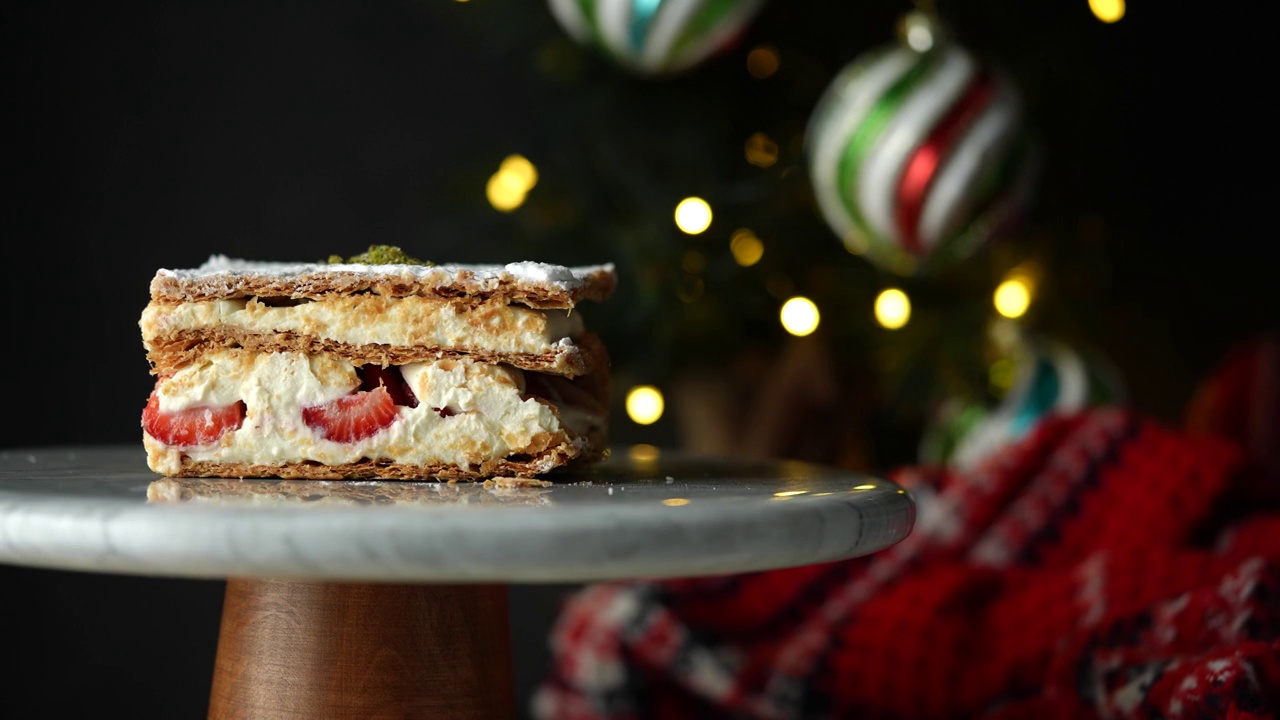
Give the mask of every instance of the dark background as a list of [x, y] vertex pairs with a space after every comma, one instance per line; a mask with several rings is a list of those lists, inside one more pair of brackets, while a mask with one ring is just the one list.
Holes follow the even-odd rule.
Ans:
[[[436, 194], [459, 176], [472, 186], [477, 164], [490, 165], [558, 120], [556, 103], [538, 94], [530, 63], [487, 45], [482, 34], [451, 19], [489, 1], [415, 3], [144, 3], [76, 9], [54, 3], [5, 8], [0, 33], [7, 122], [4, 272], [6, 421], [2, 446], [138, 442], [138, 415], [151, 385], [136, 324], [156, 267], [194, 267], [213, 252], [267, 259], [314, 259], [379, 243], [430, 248], [430, 257], [455, 261], [509, 261], [526, 251], [504, 216]], [[1274, 87], [1269, 22], [1245, 3], [1134, 5], [1120, 24], [1104, 27], [1090, 16], [1085, 1], [1018, 3], [939, 2], [978, 46], [1021, 49], [1038, 93], [1059, 99], [1053, 117], [1041, 117], [1051, 161], [1049, 185], [1083, 217], [1107, 221], [1112, 321], [1098, 339], [1125, 372], [1137, 405], [1164, 418], [1176, 418], [1199, 378], [1232, 342], [1274, 323], [1276, 286], [1273, 250]], [[1, 567], [0, 717], [75, 717], [118, 709], [135, 718], [198, 717], [205, 712], [223, 584]], [[746, 40], [813, 45], [840, 62], [883, 40], [907, 3], [789, 1], [770, 4]], [[540, 675], [545, 631], [564, 587], [512, 590], [518, 684], [525, 694]], [[535, 259], [586, 263], [612, 259], [608, 240], [545, 253]], [[619, 423], [618, 441], [666, 442], [672, 436]], [[711, 79], [741, 75], [741, 51], [708, 64]], [[558, 33], [548, 13], [523, 31], [532, 39]], [[880, 455], [884, 466], [910, 458]]]

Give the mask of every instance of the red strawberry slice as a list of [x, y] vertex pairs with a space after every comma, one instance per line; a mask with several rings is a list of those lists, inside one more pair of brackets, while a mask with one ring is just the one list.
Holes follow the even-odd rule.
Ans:
[[305, 423], [320, 432], [325, 438], [335, 442], [350, 443], [370, 437], [393, 423], [398, 415], [396, 405], [386, 387], [380, 386], [370, 391], [360, 391], [319, 406], [303, 408], [302, 415]]
[[153, 438], [166, 445], [178, 447], [205, 445], [213, 443], [227, 432], [238, 429], [244, 421], [246, 409], [243, 401], [220, 407], [195, 407], [173, 412], [164, 412], [160, 410], [157, 392], [153, 391], [144, 410], [142, 421], [143, 428]]
[[369, 364], [362, 367], [357, 371], [361, 381], [361, 390], [369, 391], [381, 386], [386, 387], [396, 405], [414, 408], [418, 406], [418, 399], [405, 380], [398, 366], [385, 367], [375, 364]]

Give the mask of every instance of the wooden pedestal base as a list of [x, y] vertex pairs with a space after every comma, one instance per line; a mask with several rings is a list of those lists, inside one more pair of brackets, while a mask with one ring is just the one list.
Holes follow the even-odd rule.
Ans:
[[227, 584], [209, 713], [211, 720], [425, 718], [509, 719], [515, 717], [506, 590], [503, 586], [348, 584], [232, 579]]

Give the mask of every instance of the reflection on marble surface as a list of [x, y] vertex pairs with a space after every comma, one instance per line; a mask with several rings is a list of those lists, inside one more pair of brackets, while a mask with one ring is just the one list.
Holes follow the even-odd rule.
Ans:
[[0, 561], [41, 567], [188, 577], [264, 577], [362, 581], [437, 582], [578, 582], [627, 578], [675, 577], [747, 572], [840, 560], [880, 550], [907, 536], [916, 511], [910, 495], [890, 481], [811, 464], [689, 455], [643, 446], [621, 449], [591, 471], [550, 475], [547, 488], [503, 488], [497, 484], [384, 481], [291, 481], [268, 479], [166, 479], [149, 472], [141, 446], [0, 449]]
[[150, 503], [187, 503], [249, 507], [302, 506], [307, 507], [393, 505], [419, 506], [504, 504], [509, 505], [545, 505], [550, 503], [550, 491], [541, 487], [511, 487], [499, 482], [450, 484], [442, 482], [283, 480], [260, 479], [182, 478], [160, 478], [147, 485], [146, 500]]

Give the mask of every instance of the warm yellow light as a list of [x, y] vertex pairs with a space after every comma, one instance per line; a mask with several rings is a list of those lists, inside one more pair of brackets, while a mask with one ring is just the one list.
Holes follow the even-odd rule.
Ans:
[[649, 444], [635, 444], [630, 446], [628, 453], [629, 458], [638, 463], [648, 463], [658, 459], [660, 452], [656, 446]]
[[664, 401], [662, 393], [655, 387], [646, 385], [631, 388], [627, 395], [625, 403], [627, 413], [631, 420], [639, 424], [646, 425], [654, 423], [662, 416], [664, 408]]
[[1118, 21], [1124, 17], [1126, 9], [1125, 0], [1089, 0], [1089, 6], [1095, 16], [1104, 23], [1113, 23]]
[[877, 487], [875, 484], [861, 484], [851, 488], [856, 491], [862, 491], [874, 489]]
[[516, 173], [500, 169], [491, 177], [491, 181], [497, 185], [505, 192], [512, 194], [526, 194], [529, 188], [522, 177]]
[[736, 263], [744, 267], [749, 267], [757, 263], [762, 258], [764, 251], [764, 244], [751, 230], [743, 228], [735, 231], [731, 237], [730, 244], [730, 251]]
[[794, 336], [807, 336], [816, 330], [820, 321], [820, 316], [817, 306], [808, 298], [797, 296], [786, 301], [780, 310], [780, 320], [785, 330]]
[[686, 272], [693, 273], [701, 272], [705, 268], [706, 260], [705, 256], [700, 252], [696, 250], [687, 250], [682, 257], [681, 266]]
[[890, 288], [881, 292], [877, 297], [874, 304], [874, 312], [877, 322], [887, 329], [897, 329], [906, 325], [910, 318], [911, 308], [908, 296], [901, 290], [897, 288]]
[[708, 203], [703, 199], [696, 197], [684, 198], [677, 206], [674, 215], [675, 222], [679, 229], [688, 234], [695, 235], [704, 232], [710, 225], [712, 221], [712, 212]]
[[676, 507], [687, 505], [691, 502], [686, 498], [669, 498], [662, 501], [663, 506]]
[[812, 496], [815, 497], [828, 496], [832, 494], [831, 492], [822, 492], [820, 493], [816, 493]]
[[705, 289], [705, 281], [698, 275], [689, 274], [684, 276], [677, 293], [682, 302], [687, 303], [693, 303], [703, 296]]
[[1020, 278], [1011, 278], [1001, 282], [994, 293], [993, 300], [995, 308], [1002, 316], [1012, 319], [1020, 317], [1026, 313], [1031, 301], [1031, 294], [1030, 289], [1026, 281]]
[[1018, 323], [1002, 317], [993, 317], [987, 328], [987, 336], [994, 349], [1000, 353], [1013, 354], [1016, 348], [1022, 344], [1024, 332], [1018, 327]]
[[752, 76], [758, 79], [765, 79], [775, 74], [779, 68], [780, 62], [779, 54], [772, 46], [762, 45], [751, 50], [747, 57], [747, 69]]
[[988, 382], [997, 395], [1002, 395], [1012, 387], [1016, 374], [1016, 364], [1010, 358], [1002, 358], [995, 361], [988, 370]]
[[775, 272], [770, 274], [766, 280], [766, 289], [768, 293], [776, 298], [781, 299], [790, 297], [794, 290], [794, 284], [786, 274], [781, 272]]
[[503, 159], [498, 172], [508, 176], [510, 180], [518, 182], [526, 193], [535, 186], [538, 180], [538, 174], [535, 166], [524, 156], [516, 154]]
[[808, 492], [807, 490], [795, 490], [791, 491], [784, 491], [776, 492], [774, 495], [778, 497], [787, 497], [800, 495], [804, 494]]
[[789, 480], [799, 480], [807, 478], [814, 474], [815, 466], [809, 463], [801, 461], [784, 459], [780, 461], [779, 474], [785, 477]]
[[763, 168], [768, 168], [776, 163], [778, 156], [778, 146], [776, 142], [763, 132], [757, 132], [750, 136], [745, 144], [744, 151], [745, 158], [751, 164]]
[[519, 207], [525, 201], [526, 191], [519, 178], [510, 173], [505, 173], [501, 170], [491, 176], [486, 186], [486, 196], [492, 206], [502, 212], [509, 212]]

